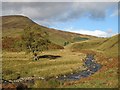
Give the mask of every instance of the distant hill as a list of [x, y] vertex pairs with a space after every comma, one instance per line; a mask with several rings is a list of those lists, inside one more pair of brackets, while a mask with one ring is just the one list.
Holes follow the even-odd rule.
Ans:
[[45, 27], [46, 26], [39, 25], [27, 17], [18, 15], [13, 15], [9, 16], [3, 16], [2, 19], [2, 23], [3, 29], [2, 27], [3, 33], [3, 37], [9, 36], [10, 37], [15, 37], [13, 38], [19, 37], [23, 34], [21, 33], [24, 33], [24, 29], [27, 27], [31, 27], [31, 29], [39, 31], [42, 34], [47, 34], [47, 38], [53, 43], [57, 44], [61, 46], [65, 46], [64, 45], [65, 42], [69, 42], [69, 43], [81, 41], [91, 39], [96, 38], [96, 37], [88, 35], [84, 35], [75, 33], [67, 32], [58, 30]]
[[96, 50], [99, 51], [103, 52], [108, 55], [111, 56], [117, 56], [119, 54], [118, 51], [119, 50], [120, 50], [120, 48], [118, 46], [119, 43], [120, 45], [120, 37], [119, 39], [120, 35], [119, 33], [118, 35], [112, 36], [114, 37], [106, 38], [99, 38], [91, 40], [81, 42], [73, 44], [71, 47], [72, 50], [77, 51], [88, 49]]

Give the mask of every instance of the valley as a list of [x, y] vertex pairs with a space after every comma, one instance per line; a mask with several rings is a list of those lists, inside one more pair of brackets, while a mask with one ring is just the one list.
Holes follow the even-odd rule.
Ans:
[[[2, 59], [2, 78], [11, 82], [12, 81], [12, 84], [16, 84], [13, 81], [17, 81], [19, 83], [23, 82], [22, 83], [27, 85], [30, 88], [117, 88], [118, 86], [118, 58], [120, 54], [118, 52], [119, 48], [118, 44], [120, 43], [119, 36], [119, 34], [108, 38], [102, 38], [93, 36], [74, 33], [61, 31], [59, 30], [48, 28], [37, 24], [28, 18], [23, 16], [4, 16], [3, 19], [3, 33], [2, 40], [3, 46]], [[90, 55], [94, 55], [94, 62], [90, 62], [87, 64], [94, 63], [95, 63], [95, 67], [98, 68], [94, 73], [84, 77], [73, 80], [57, 80], [60, 78], [67, 78], [67, 76], [71, 75], [75, 76], [79, 76], [78, 73], [83, 71], [89, 70], [91, 70], [86, 67], [85, 66], [85, 61], [87, 57], [88, 53]], [[24, 79], [29, 78], [39, 78], [34, 81], [34, 83], [30, 84], [18, 80]], [[38, 54], [37, 55], [38, 60], [34, 60], [34, 52]], [[22, 21], [24, 23], [19, 23]], [[81, 73], [79, 74], [82, 75]]]

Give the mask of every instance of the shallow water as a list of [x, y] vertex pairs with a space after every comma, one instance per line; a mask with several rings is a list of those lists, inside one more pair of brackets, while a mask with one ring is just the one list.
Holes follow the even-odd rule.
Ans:
[[84, 66], [88, 67], [87, 68], [87, 69], [73, 74], [65, 75], [67, 76], [62, 76], [57, 79], [61, 80], [78, 80], [82, 78], [87, 77], [93, 74], [99, 70], [102, 66], [100, 64], [96, 63], [93, 55], [87, 55], [86, 60], [85, 58]]

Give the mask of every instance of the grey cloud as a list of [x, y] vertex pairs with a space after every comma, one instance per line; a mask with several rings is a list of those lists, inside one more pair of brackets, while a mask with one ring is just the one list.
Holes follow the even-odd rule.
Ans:
[[102, 2], [97, 3], [97, 2], [92, 3], [88, 2], [82, 3], [84, 2], [18, 2], [20, 3], [16, 2], [3, 2], [2, 6], [3, 15], [7, 15], [22, 14], [27, 16], [33, 19], [34, 20], [39, 21], [41, 23], [45, 22], [44, 23], [44, 24], [47, 23], [45, 24], [57, 22], [62, 22], [74, 20], [82, 17], [88, 17], [95, 20], [104, 19], [106, 17], [106, 13], [107, 9], [111, 8], [110, 7], [115, 5], [117, 3], [110, 3], [106, 2], [102, 3]]
[[6, 14], [24, 14], [33, 18], [46, 19], [50, 19], [57, 16], [62, 14], [63, 13], [68, 10], [68, 7], [70, 7], [72, 3], [67, 3], [67, 6], [66, 3], [54, 3], [48, 2], [50, 3], [38, 2], [26, 2], [16, 3], [12, 3], [8, 2], [10, 3], [3, 3], [3, 15]]

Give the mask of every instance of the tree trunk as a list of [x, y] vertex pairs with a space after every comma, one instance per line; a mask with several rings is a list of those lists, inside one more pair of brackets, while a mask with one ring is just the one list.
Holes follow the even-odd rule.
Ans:
[[36, 53], [34, 53], [34, 57], [33, 57], [36, 62], [38, 59], [39, 59]]

